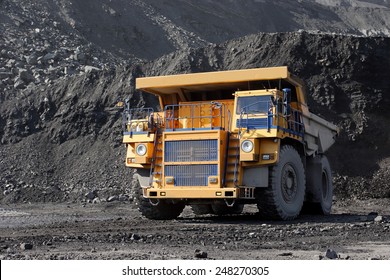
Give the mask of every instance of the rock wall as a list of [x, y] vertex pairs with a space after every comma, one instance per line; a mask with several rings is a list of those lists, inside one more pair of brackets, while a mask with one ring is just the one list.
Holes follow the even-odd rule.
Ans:
[[[339, 197], [355, 196], [360, 197], [388, 197], [389, 160], [390, 156], [389, 146], [389, 38], [382, 36], [388, 34], [390, 19], [388, 2], [379, 0], [355, 1], [334, 0], [330, 1], [226, 1], [222, 3], [208, 0], [171, 2], [146, 0], [90, 1], [56, 0], [50, 1], [0, 0], [0, 137], [0, 198], [4, 201], [49, 201], [86, 199], [83, 194], [98, 194], [102, 198], [114, 195], [131, 196], [132, 172], [124, 167], [124, 148], [121, 144], [121, 113], [115, 106], [116, 102], [130, 95], [133, 106], [156, 106], [155, 98], [134, 91], [135, 78], [141, 76], [286, 65], [307, 82], [311, 110], [341, 127], [340, 137], [329, 153], [335, 176], [336, 192]], [[260, 31], [269, 32], [295, 31], [283, 33], [256, 33]], [[356, 34], [378, 36], [360, 37]]]

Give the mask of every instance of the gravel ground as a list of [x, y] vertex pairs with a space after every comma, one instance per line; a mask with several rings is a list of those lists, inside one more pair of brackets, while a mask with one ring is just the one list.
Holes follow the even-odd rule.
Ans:
[[350, 201], [335, 205], [333, 214], [329, 216], [302, 216], [291, 222], [280, 222], [259, 220], [254, 206], [246, 206], [243, 214], [229, 217], [203, 216], [195, 216], [188, 207], [177, 220], [167, 221], [153, 221], [145, 219], [128, 203], [118, 202], [94, 204], [28, 204], [2, 205], [0, 211], [0, 259], [195, 259], [199, 258], [216, 259], [325, 259], [329, 258], [344, 259], [390, 259], [390, 216], [389, 200]]

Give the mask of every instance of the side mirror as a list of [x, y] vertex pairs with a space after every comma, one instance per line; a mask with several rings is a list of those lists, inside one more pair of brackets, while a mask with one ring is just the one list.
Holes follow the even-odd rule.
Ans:
[[271, 96], [271, 101], [273, 106], [276, 106], [277, 104], [277, 99], [273, 96]]
[[289, 116], [291, 113], [291, 108], [290, 104], [291, 100], [291, 90], [290, 88], [286, 88], [284, 89], [283, 90], [283, 115], [285, 116]]

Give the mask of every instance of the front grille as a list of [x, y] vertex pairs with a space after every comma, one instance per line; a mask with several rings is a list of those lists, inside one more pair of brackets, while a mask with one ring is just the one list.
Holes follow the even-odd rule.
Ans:
[[218, 139], [213, 139], [211, 140], [196, 140], [174, 141], [165, 141], [164, 158], [164, 162], [188, 162], [211, 161], [218, 161]]
[[175, 186], [208, 186], [208, 176], [217, 176], [218, 170], [218, 164], [203, 164], [201, 165], [171, 165], [165, 166], [164, 170], [165, 172], [165, 176], [170, 176], [174, 177], [175, 183], [174, 181]]

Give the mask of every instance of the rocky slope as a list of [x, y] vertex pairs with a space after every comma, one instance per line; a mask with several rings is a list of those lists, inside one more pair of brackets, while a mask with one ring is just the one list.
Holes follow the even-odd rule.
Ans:
[[[370, 196], [389, 196], [388, 189], [383, 173], [388, 175], [389, 141], [389, 85], [386, 81], [390, 70], [390, 38], [369, 38], [334, 35], [316, 35], [302, 32], [297, 33], [261, 34], [248, 36], [218, 45], [169, 54], [151, 62], [120, 69], [90, 73], [64, 80], [56, 80], [51, 87], [38, 87], [30, 91], [25, 90], [18, 97], [3, 101], [0, 112], [2, 127], [0, 134], [2, 140], [1, 171], [4, 191], [15, 194], [29, 190], [45, 189], [44, 197], [55, 196], [61, 190], [62, 199], [79, 198], [81, 194], [95, 190], [110, 194], [126, 193], [131, 182], [130, 171], [123, 167], [124, 150], [121, 144], [121, 116], [114, 106], [117, 100], [130, 95], [133, 106], [156, 105], [155, 100], [133, 90], [135, 76], [167, 74], [284, 65], [288, 65], [292, 71], [304, 79], [308, 85], [309, 103], [313, 111], [339, 125], [342, 130], [336, 145], [331, 149], [329, 155], [335, 171], [341, 175], [336, 181], [340, 196], [355, 195], [359, 197]], [[346, 179], [342, 176], [367, 177], [366, 181]], [[4, 198], [18, 199], [17, 195], [10, 196]], [[33, 193], [28, 199], [34, 199]], [[35, 198], [43, 199], [36, 194]]]
[[[379, 18], [384, 31], [388, 30], [386, 20], [389, 5], [384, 1], [357, 1], [360, 6], [353, 5], [348, 1], [316, 1], [246, 1], [241, 6], [237, 0], [222, 3], [211, 1], [176, 1], [174, 5], [160, 1], [117, 1], [21, 1], [1, 0], [0, 5], [0, 28], [3, 35], [0, 39], [0, 198], [3, 202], [24, 201], [42, 201], [112, 199], [129, 199], [132, 182], [131, 171], [124, 167], [124, 148], [121, 144], [121, 114], [115, 107], [116, 102], [130, 95], [133, 106], [155, 106], [155, 99], [133, 90], [135, 77], [142, 76], [284, 65], [307, 82], [311, 110], [339, 125], [342, 130], [339, 139], [329, 153], [335, 173], [336, 193], [338, 197], [390, 197], [390, 191], [387, 183], [390, 176], [389, 105], [390, 38], [385, 37], [364, 37], [313, 32], [259, 33], [216, 44], [221, 41], [261, 30], [274, 31], [304, 28], [337, 31], [345, 30], [356, 33], [363, 28], [369, 29], [364, 21], [359, 27], [341, 20], [335, 11], [348, 15], [347, 10], [373, 14], [371, 24]], [[286, 20], [285, 25], [272, 25], [274, 21], [256, 16], [256, 9], [263, 12], [273, 11]], [[379, 34], [386, 34], [375, 25], [370, 25]], [[111, 30], [123, 30], [123, 35], [115, 35]], [[122, 38], [133, 38], [125, 44]], [[226, 23], [233, 18], [238, 18], [236, 22]], [[149, 62], [144, 59], [160, 57]], [[127, 32], [133, 32], [135, 37], [128, 36]], [[132, 30], [123, 26], [136, 26]], [[208, 23], [209, 28], [198, 23]]]
[[173, 51], [207, 46], [258, 32], [286, 32], [304, 30], [315, 32], [388, 36], [390, 28], [390, 6], [386, 0], [355, 1], [337, 0], [327, 0], [272, 1], [267, 0], [237, 1], [182, 0], [170, 1], [136, 0], [87, 0], [83, 1], [67, 0], [38, 1], [14, 0], [1, 0], [0, 6], [0, 100], [4, 99], [5, 92], [9, 94], [36, 84], [50, 84], [53, 80], [82, 73], [101, 70], [157, 58]]

